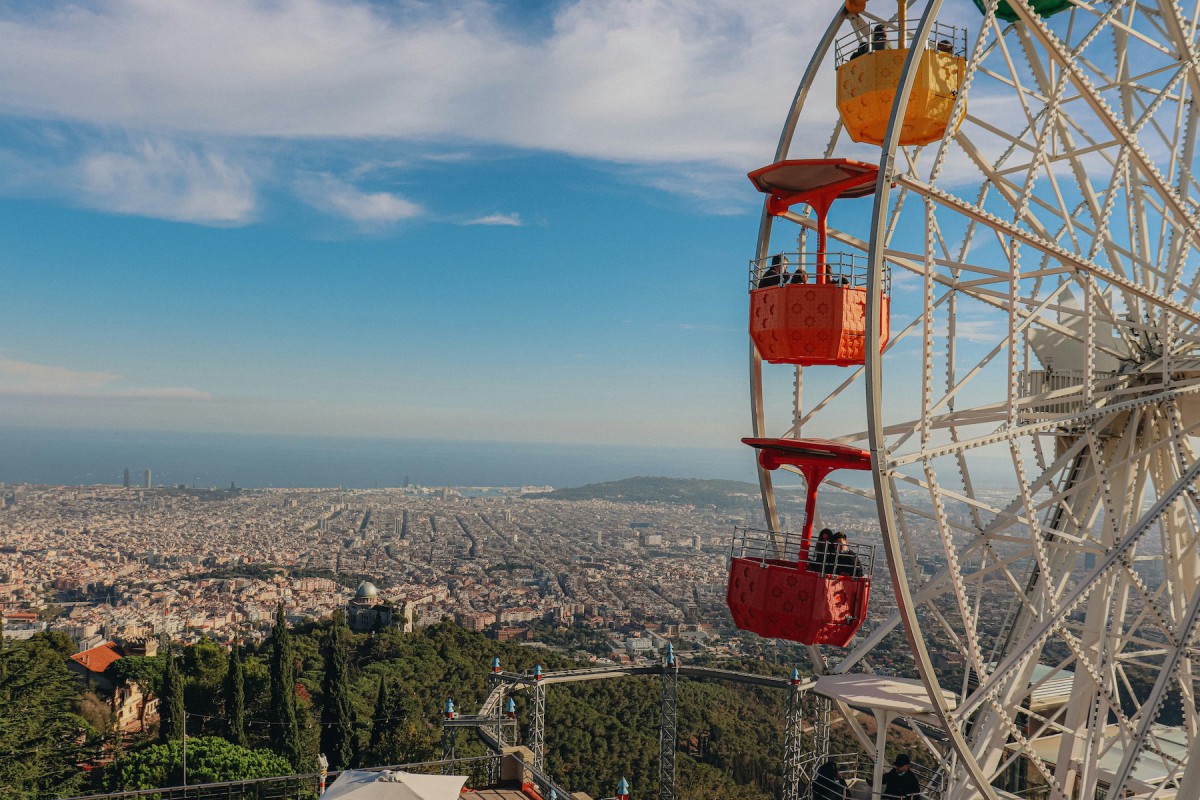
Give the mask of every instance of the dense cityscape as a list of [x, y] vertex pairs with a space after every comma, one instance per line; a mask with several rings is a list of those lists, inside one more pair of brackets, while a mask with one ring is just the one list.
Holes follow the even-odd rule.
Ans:
[[[165, 635], [178, 642], [262, 639], [280, 602], [292, 620], [322, 619], [345, 607], [363, 579], [380, 587], [373, 603], [394, 610], [394, 623], [407, 631], [449, 618], [465, 628], [505, 639], [528, 639], [532, 624], [577, 625], [612, 634], [612, 659], [638, 657], [670, 636], [686, 648], [736, 653], [724, 597], [730, 534], [762, 513], [750, 493], [718, 497], [723, 506], [599, 499], [549, 500], [543, 490], [422, 488], [379, 490], [201, 490], [157, 488], [9, 486], [0, 516], [0, 597], [7, 615], [6, 636], [21, 637], [46, 629], [65, 631], [80, 648]], [[829, 523], [861, 528], [857, 514], [847, 513]]]

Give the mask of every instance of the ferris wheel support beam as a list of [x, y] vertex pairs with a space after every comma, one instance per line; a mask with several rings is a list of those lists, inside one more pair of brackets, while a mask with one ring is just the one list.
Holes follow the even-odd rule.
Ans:
[[[1120, 541], [1115, 544], [1087, 575], [1081, 578], [1076, 588], [1058, 603], [1057, 610], [1043, 618], [1025, 641], [1029, 647], [1040, 645], [1090, 593], [1100, 583], [1099, 579], [1120, 560], [1126, 558], [1129, 551], [1182, 493], [1192, 487], [1200, 476], [1200, 460], [1196, 460], [1182, 475], [1137, 522]], [[963, 720], [985, 702], [989, 696], [1000, 690], [1005, 675], [1018, 665], [1028, 660], [1031, 654], [1030, 649], [1022, 649], [1011, 653], [1001, 661], [984, 682], [954, 710], [953, 716]]]
[[[874, 467], [872, 472], [883, 543], [898, 609], [904, 621], [904, 631], [930, 702], [950, 742], [980, 795], [990, 800], [998, 800], [994, 790], [974, 759], [960, 729], [950, 722], [950, 711], [938, 683], [921, 627], [908, 578], [903, 549], [898, 533], [899, 525], [894, 511], [887, 446], [883, 435], [882, 402], [882, 359], [877, 344], [881, 339], [884, 267], [889, 201], [895, 173], [894, 164], [904, 117], [916, 78], [916, 68], [922, 54], [921, 49], [913, 47], [907, 53], [884, 139], [872, 213], [868, 273], [866, 336], [866, 395], [868, 414], [869, 447]], [[942, 0], [930, 0], [913, 35], [913, 41], [923, 41], [928, 38]]]
[[[1053, 243], [1040, 238], [972, 204], [909, 176], [893, 172], [889, 169], [888, 179], [923, 196], [927, 197], [978, 222], [984, 223], [998, 232], [1060, 261], [1065, 265], [1081, 272], [1088, 273], [1154, 305], [1168, 309], [1183, 319], [1200, 325], [1200, 313], [1175, 301], [1161, 296], [1148, 287], [1141, 286], [1130, 279], [1112, 272]], [[881, 183], [885, 173], [881, 170]]]
[[1187, 224], [1190, 229], [1200, 228], [1200, 224], [1187, 207], [1184, 201], [1159, 171], [1147, 152], [1140, 146], [1135, 133], [1127, 129], [1079, 67], [1077, 61], [1047, 25], [1042, 17], [1028, 5], [1027, 0], [1010, 0], [1009, 4], [1043, 47], [1055, 56], [1059, 66], [1067, 75], [1083, 100], [1091, 107], [1099, 119], [1109, 130], [1112, 135], [1123, 143], [1149, 181], [1178, 218]]

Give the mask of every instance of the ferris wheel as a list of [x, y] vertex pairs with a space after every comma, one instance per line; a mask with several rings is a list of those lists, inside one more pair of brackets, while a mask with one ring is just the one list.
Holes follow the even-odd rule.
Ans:
[[[807, 65], [772, 163], [749, 174], [766, 198], [750, 280], [752, 446], [756, 448], [767, 528], [735, 535], [728, 599], [738, 627], [806, 644], [833, 705], [881, 763], [888, 721], [910, 715], [948, 797], [1200, 797], [1200, 644], [1200, 465], [1194, 436], [1200, 435], [1200, 185], [1195, 174], [1200, 118], [1200, 8], [1194, 0], [928, 0], [928, 5], [851, 0], [835, 14]], [[897, 668], [901, 686], [918, 686], [919, 703], [883, 716], [874, 742], [852, 719], [853, 699], [839, 689], [881, 676], [880, 656], [903, 635], [912, 661]], [[847, 498], [873, 499], [879, 531], [854, 531], [848, 547], [813, 533]], [[808, 497], [802, 531], [783, 530], [774, 493], [783, 472], [800, 474]], [[896, 602], [885, 606], [879, 586], [885, 565]]]

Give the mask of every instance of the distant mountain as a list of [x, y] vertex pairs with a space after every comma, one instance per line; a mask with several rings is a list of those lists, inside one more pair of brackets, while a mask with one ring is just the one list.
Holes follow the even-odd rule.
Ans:
[[621, 502], [663, 502], [699, 505], [735, 506], [757, 501], [759, 489], [756, 485], [744, 482], [727, 480], [682, 479], [642, 476], [615, 481], [585, 485], [580, 487], [559, 489], [550, 492], [525, 495], [525, 497], [564, 500], [602, 499]]

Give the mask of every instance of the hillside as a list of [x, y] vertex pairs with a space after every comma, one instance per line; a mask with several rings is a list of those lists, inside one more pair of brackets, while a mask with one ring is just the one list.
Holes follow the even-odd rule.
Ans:
[[758, 501], [758, 486], [749, 483], [727, 480], [682, 479], [642, 476], [614, 481], [587, 485], [574, 488], [557, 489], [551, 492], [526, 495], [526, 497], [573, 501], [578, 500], [601, 499], [622, 502], [665, 502], [698, 505], [739, 506]]
[[[353, 762], [366, 765], [417, 761], [439, 757], [440, 709], [448, 696], [467, 714], [476, 709], [488, 691], [487, 673], [493, 656], [499, 656], [507, 669], [530, 671], [538, 660], [551, 670], [582, 666], [553, 654], [490, 639], [445, 622], [408, 635], [393, 629], [373, 635], [347, 636], [349, 698], [354, 727]], [[0, 758], [0, 796], [26, 798], [163, 785], [178, 780], [178, 755], [148, 735], [127, 740], [115, 765], [87, 772], [77, 765], [96, 762], [106, 721], [91, 725], [80, 716], [81, 704], [90, 694], [64, 667], [71, 646], [59, 635], [39, 634], [28, 642], [13, 643], [0, 654], [0, 671], [17, 678], [37, 664], [41, 677], [29, 684], [23, 707], [0, 690], [0, 742], [6, 751], [28, 753], [22, 762]], [[679, 680], [679, 800], [768, 800], [779, 793], [785, 696], [776, 690]], [[569, 787], [602, 796], [613, 791], [616, 779], [626, 775], [646, 798], [657, 790], [657, 731], [661, 688], [658, 678], [641, 677], [557, 686], [547, 693], [547, 767]], [[189, 736], [206, 738], [206, 747], [233, 752], [222, 780], [251, 776], [252, 758], [265, 769], [282, 755], [271, 733], [278, 723], [269, 706], [270, 642], [244, 650], [246, 751], [219, 740], [230, 735], [224, 686], [229, 653], [209, 641], [179, 648]], [[292, 631], [303, 772], [315, 766], [324, 703], [322, 645], [331, 629], [329, 621], [302, 625]], [[162, 693], [164, 656], [149, 658], [129, 657], [116, 662], [121, 672]], [[481, 755], [481, 744], [464, 733], [459, 744], [459, 756]], [[529, 718], [527, 692], [513, 693], [523, 729]], [[381, 716], [377, 706], [381, 681], [387, 685], [389, 700]], [[785, 667], [758, 663], [757, 667], [780, 673]]]

